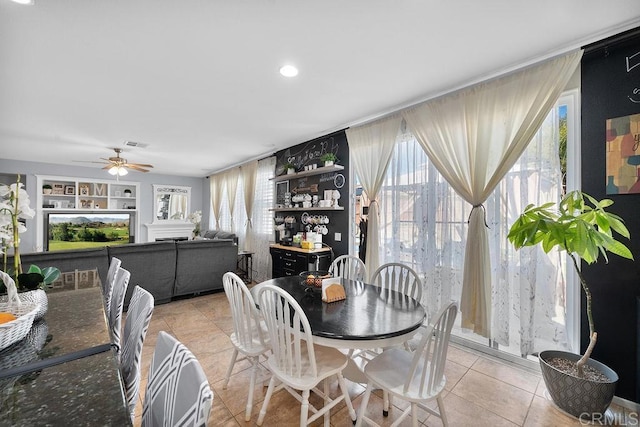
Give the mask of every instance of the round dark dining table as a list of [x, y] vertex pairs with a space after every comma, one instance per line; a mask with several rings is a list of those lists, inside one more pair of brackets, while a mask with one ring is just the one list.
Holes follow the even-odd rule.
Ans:
[[301, 276], [291, 276], [267, 280], [253, 287], [251, 291], [257, 304], [259, 304], [257, 297], [260, 288], [267, 284], [274, 285], [287, 291], [300, 305], [308, 318], [315, 344], [343, 349], [366, 349], [381, 348], [399, 345], [412, 337], [425, 320], [426, 314], [424, 307], [416, 300], [399, 292], [384, 290], [377, 286], [359, 281], [340, 279], [346, 294], [346, 300], [329, 303], [322, 302], [320, 290], [306, 286]]

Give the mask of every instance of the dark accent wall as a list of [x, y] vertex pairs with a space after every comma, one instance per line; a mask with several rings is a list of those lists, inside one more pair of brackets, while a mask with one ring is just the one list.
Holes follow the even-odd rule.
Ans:
[[[319, 175], [305, 178], [299, 183], [297, 178], [290, 181], [290, 189], [297, 185], [307, 186], [313, 184], [318, 184], [318, 195], [322, 200], [324, 189], [335, 189], [333, 175], [339, 173], [343, 175], [345, 179], [343, 187], [339, 189], [341, 196], [338, 204], [346, 208], [341, 211], [333, 210], [321, 211], [308, 211], [310, 215], [327, 215], [330, 221], [328, 225], [329, 233], [323, 237], [323, 242], [332, 247], [335, 257], [349, 253], [349, 222], [355, 220], [351, 211], [349, 195], [350, 182], [349, 177], [349, 150], [345, 130], [337, 132], [287, 148], [276, 153], [276, 176], [286, 172], [283, 167], [285, 163], [289, 162], [295, 165], [297, 171], [303, 170], [305, 165], [315, 164], [322, 167], [321, 155], [332, 151], [339, 159], [337, 164], [344, 166], [344, 170], [339, 172], [331, 173], [331, 176]], [[295, 215], [299, 231], [304, 231], [300, 219], [303, 211], [295, 211], [291, 212], [278, 212], [282, 215]], [[341, 241], [335, 241], [334, 237], [336, 232], [341, 233]]]
[[[581, 139], [582, 190], [599, 199], [607, 197], [614, 201], [611, 211], [623, 217], [631, 234], [631, 241], [627, 242], [634, 256], [634, 262], [611, 254], [608, 265], [603, 259], [592, 265], [583, 264], [583, 270], [592, 292], [594, 323], [599, 338], [591, 357], [604, 363], [616, 371], [620, 378], [616, 395], [628, 400], [640, 402], [640, 391], [638, 337], [637, 303], [640, 293], [640, 194], [606, 194], [606, 120], [640, 113], [640, 31], [636, 29], [586, 47], [581, 69], [582, 105]], [[583, 294], [581, 352], [588, 344], [588, 327]], [[627, 65], [627, 58], [631, 58], [631, 63]]]

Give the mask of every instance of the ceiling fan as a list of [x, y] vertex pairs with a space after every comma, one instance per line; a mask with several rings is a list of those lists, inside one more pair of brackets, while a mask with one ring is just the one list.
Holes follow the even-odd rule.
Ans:
[[117, 176], [123, 176], [128, 173], [127, 169], [129, 169], [141, 172], [147, 172], [154, 166], [150, 164], [134, 163], [128, 163], [126, 158], [120, 157], [122, 150], [121, 148], [113, 148], [116, 154], [117, 155], [107, 158], [100, 158], [104, 162], [91, 162], [96, 163], [107, 164], [101, 169], [107, 170], [111, 174]]

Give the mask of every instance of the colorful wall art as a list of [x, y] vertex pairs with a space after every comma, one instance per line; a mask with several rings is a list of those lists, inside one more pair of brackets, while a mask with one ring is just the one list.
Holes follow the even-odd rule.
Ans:
[[606, 190], [606, 194], [623, 194], [640, 193], [640, 113], [627, 116], [614, 118], [606, 120]]

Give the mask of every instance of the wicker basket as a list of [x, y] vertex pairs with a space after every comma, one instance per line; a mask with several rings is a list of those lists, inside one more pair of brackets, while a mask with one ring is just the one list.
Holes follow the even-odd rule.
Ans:
[[9, 275], [0, 270], [0, 277], [4, 282], [7, 289], [9, 297], [7, 302], [0, 302], [0, 311], [12, 313], [16, 318], [15, 320], [0, 324], [0, 351], [23, 339], [28, 333], [32, 327], [35, 315], [40, 309], [40, 304], [36, 302], [21, 302], [17, 295], [15, 283]]

